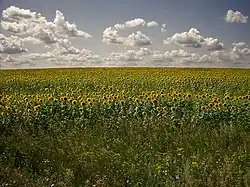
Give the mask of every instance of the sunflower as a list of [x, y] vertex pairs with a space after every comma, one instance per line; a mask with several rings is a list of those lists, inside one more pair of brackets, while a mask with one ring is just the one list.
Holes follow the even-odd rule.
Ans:
[[174, 112], [176, 111], [176, 108], [175, 107], [171, 107], [171, 111]]
[[202, 105], [201, 110], [205, 110], [206, 108], [207, 107], [203, 106]]
[[85, 106], [87, 104], [83, 101], [79, 104], [81, 104], [81, 106]]
[[213, 107], [215, 105], [213, 103], [209, 103], [209, 107]]
[[155, 99], [151, 102], [156, 105], [158, 103], [157, 99]]
[[40, 107], [40, 105], [36, 105], [38, 106], [34, 106], [34, 111], [38, 111]]

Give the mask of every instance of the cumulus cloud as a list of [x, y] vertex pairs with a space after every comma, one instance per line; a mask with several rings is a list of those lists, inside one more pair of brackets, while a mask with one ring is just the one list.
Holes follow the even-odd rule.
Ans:
[[154, 51], [151, 57], [152, 62], [163, 62], [167, 60], [167, 59], [164, 54], [163, 54], [158, 51]]
[[4, 19], [17, 22], [29, 20], [35, 20], [42, 16], [41, 15], [40, 13], [32, 12], [30, 10], [26, 9], [22, 9], [18, 7], [12, 6], [9, 7], [5, 10], [3, 10], [2, 15]]
[[194, 28], [191, 28], [188, 32], [178, 33], [174, 34], [173, 36], [168, 38], [165, 41], [164, 39], [164, 44], [168, 44], [172, 42], [175, 43], [182, 45], [186, 47], [192, 47], [197, 48], [201, 47], [203, 42], [204, 42], [204, 38], [201, 34], [199, 30]]
[[237, 11], [234, 12], [233, 10], [228, 10], [228, 11], [225, 17], [225, 21], [229, 23], [247, 23], [248, 17], [249, 16], [244, 16], [241, 12]]
[[129, 28], [137, 27], [138, 26], [142, 26], [146, 25], [146, 21], [144, 19], [139, 18], [125, 22], [125, 26]]
[[38, 44], [42, 43], [42, 41], [36, 38], [29, 36], [28, 37], [20, 38], [20, 40], [24, 43]]
[[159, 24], [158, 23], [154, 21], [151, 21], [147, 23], [147, 27], [151, 28], [152, 27], [158, 27]]
[[222, 61], [227, 61], [225, 62], [230, 61], [235, 62], [241, 59], [240, 55], [239, 55], [232, 51], [229, 52], [225, 51], [215, 51], [210, 54], [211, 56], [212, 57], [217, 58]]
[[29, 51], [25, 48], [24, 48], [22, 40], [17, 37], [13, 36], [9, 37], [5, 37], [4, 35], [0, 34], [0, 53], [11, 54], [17, 54]]
[[220, 50], [224, 48], [224, 44], [222, 42], [215, 38], [205, 38], [204, 40], [204, 44], [208, 49], [209, 50]]
[[250, 49], [246, 43], [242, 42], [237, 42], [239, 43], [233, 43], [232, 46], [233, 46], [232, 51], [233, 52], [239, 55], [244, 56], [249, 56], [250, 54]]
[[134, 28], [140, 26], [151, 28], [153, 27], [157, 27], [160, 25], [155, 21], [147, 21], [141, 18], [137, 18], [132, 20], [127, 21], [124, 23], [118, 23], [111, 27], [106, 28], [103, 33], [103, 37], [102, 41], [107, 44], [121, 44], [131, 46], [142, 46], [151, 45], [152, 43], [151, 39], [140, 31], [134, 32], [136, 33], [131, 33], [128, 37], [120, 36], [119, 32], [120, 30], [124, 30], [130, 28]]
[[13, 33], [17, 33], [21, 34], [25, 32], [29, 29], [29, 25], [25, 23], [10, 22], [2, 21], [1, 22], [1, 27], [5, 30]]
[[171, 58], [171, 59], [175, 57], [189, 57], [190, 55], [191, 54], [187, 52], [182, 49], [178, 49], [180, 50], [176, 50], [166, 51], [164, 55], [166, 59], [167, 57], [168, 59]]
[[58, 10], [56, 12], [56, 16], [54, 20], [54, 24], [58, 27], [59, 30], [60, 28], [60, 31], [66, 34], [70, 37], [79, 37], [90, 38], [93, 36], [91, 35], [90, 34], [83, 31], [79, 30], [75, 24], [70, 24], [65, 18], [63, 13]]
[[188, 32], [178, 33], [174, 34], [173, 36], [168, 38], [165, 41], [164, 39], [164, 44], [175, 43], [185, 47], [199, 48], [204, 47], [211, 51], [214, 50], [220, 50], [224, 48], [224, 45], [219, 39], [215, 38], [210, 38], [212, 37], [207, 38], [202, 35], [199, 30], [195, 28], [191, 28]]
[[172, 65], [178, 65], [176, 66], [182, 65], [186, 65], [190, 64], [197, 65], [204, 65], [208, 63], [210, 64], [213, 63], [217, 63], [221, 61], [217, 56], [205, 55], [200, 55], [196, 53], [191, 53], [187, 52], [182, 49], [178, 49], [180, 50], [170, 50], [165, 52], [164, 54], [159, 52], [160, 51], [155, 51], [151, 57], [151, 60], [154, 62], [165, 62], [172, 63]]
[[16, 35], [26, 35], [27, 38], [29, 38], [28, 42], [33, 43], [39, 43], [35, 40], [38, 39], [46, 45], [58, 43], [62, 39], [66, 37], [77, 37], [88, 38], [92, 37], [90, 34], [80, 30], [77, 27], [74, 23], [72, 24], [67, 21], [63, 13], [57, 10], [54, 22], [49, 22], [46, 18], [41, 15], [41, 13], [33, 12], [28, 9], [22, 9], [18, 7], [12, 6], [3, 11], [3, 18], [8, 21], [1, 21], [2, 28]]
[[104, 60], [109, 61], [140, 61], [144, 59], [144, 58], [149, 56], [153, 54], [154, 53], [147, 48], [139, 48], [141, 49], [137, 51], [133, 50], [128, 50], [124, 52], [113, 52]]
[[151, 39], [147, 36], [142, 33], [140, 32], [142, 31], [138, 31], [135, 33], [133, 33], [126, 38], [125, 43], [126, 45], [135, 46], [142, 46], [151, 45], [152, 43]]
[[127, 21], [123, 24], [117, 23], [119, 24], [114, 25], [114, 29], [115, 28], [118, 30], [122, 30], [128, 28], [132, 28], [140, 26], [144, 26], [148, 23], [143, 19], [141, 18], [137, 18], [132, 20]]
[[129, 50], [127, 51], [122, 53], [112, 52], [108, 57], [106, 60], [109, 61], [141, 61], [142, 59], [143, 58], [139, 56], [135, 53], [137, 52], [133, 50]]
[[49, 45], [49, 44], [53, 44], [59, 41], [59, 40], [55, 34], [50, 30], [40, 26], [41, 25], [37, 25], [34, 29], [33, 37], [38, 39], [44, 43], [44, 44]]
[[152, 51], [147, 48], [141, 48], [139, 49], [141, 50], [137, 51], [137, 55], [141, 57], [143, 57], [147, 56], [152, 55]]
[[120, 37], [118, 32], [115, 28], [111, 27], [109, 27], [105, 29], [103, 33], [103, 42], [107, 44], [123, 44], [124, 42], [124, 38]]
[[147, 26], [148, 28], [157, 27], [160, 25], [155, 21], [147, 21], [141, 18], [137, 18], [132, 20], [126, 21], [127, 22], [120, 24], [122, 23], [118, 23], [114, 25], [114, 28], [118, 30], [122, 30], [130, 28], [136, 28], [134, 27], [144, 26], [142, 27]]
[[151, 45], [152, 43], [152, 42], [149, 37], [145, 35], [139, 31], [138, 31], [135, 33], [130, 34], [128, 37], [121, 37], [116, 29], [112, 27], [108, 27], [110, 28], [106, 28], [103, 33], [103, 42], [107, 44], [122, 44], [130, 46], [142, 46]]
[[108, 57], [103, 60], [109, 63], [107, 64], [113, 64], [118, 63], [124, 65], [128, 62], [127, 66], [132, 64], [129, 62], [135, 62], [134, 65], [167, 65], [178, 65], [176, 66], [185, 65], [199, 65], [214, 64], [222, 61], [218, 58], [218, 55], [200, 55], [196, 53], [191, 53], [187, 52], [182, 49], [176, 50], [171, 50], [164, 52], [166, 53], [162, 53], [159, 51], [150, 51], [149, 49], [145, 48], [141, 48], [141, 49], [137, 51], [133, 50], [127, 50], [129, 51], [115, 53], [115, 52], [111, 53]]
[[18, 58], [12, 57], [14, 56], [6, 55], [8, 56], [4, 58], [3, 62], [7, 64], [16, 66], [25, 64], [30, 65], [34, 65], [34, 62], [33, 61], [29, 59]]
[[[100, 56], [95, 54], [91, 51], [83, 48], [81, 50], [76, 48], [72, 46], [70, 41], [66, 39], [63, 39], [65, 40], [61, 42], [56, 44], [54, 50], [50, 52], [44, 53], [34, 53], [26, 55], [23, 55], [23, 58], [26, 59], [36, 61], [48, 61], [52, 63], [58, 64], [68, 63], [72, 63], [75, 65], [86, 65], [87, 62], [89, 64], [88, 65], [99, 63], [101, 63], [101, 58]], [[66, 65], [68, 64], [63, 64]]]
[[162, 24], [161, 30], [162, 34], [164, 32], [166, 32], [166, 24]]

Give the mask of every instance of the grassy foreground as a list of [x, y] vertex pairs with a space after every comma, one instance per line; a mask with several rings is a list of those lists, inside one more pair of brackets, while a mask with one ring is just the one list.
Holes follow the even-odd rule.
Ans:
[[88, 69], [55, 69], [33, 70], [0, 70], [0, 186], [49, 186], [53, 184], [57, 187], [62, 186], [194, 186], [250, 186], [250, 69], [197, 69], [153, 68], [105, 68], [99, 69], [92, 68]]

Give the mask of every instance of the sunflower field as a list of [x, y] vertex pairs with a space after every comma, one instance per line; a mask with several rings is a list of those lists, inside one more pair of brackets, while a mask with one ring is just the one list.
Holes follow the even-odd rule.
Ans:
[[190, 186], [250, 186], [250, 69], [201, 69], [189, 68], [185, 69], [175, 68], [89, 68], [74, 69], [0, 70], [0, 186], [74, 186], [78, 187], [83, 186]]

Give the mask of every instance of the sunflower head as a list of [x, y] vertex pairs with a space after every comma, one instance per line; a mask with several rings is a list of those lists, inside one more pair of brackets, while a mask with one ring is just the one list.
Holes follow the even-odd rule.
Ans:
[[157, 99], [155, 99], [151, 102], [154, 102], [152, 103], [156, 105], [158, 103]]
[[174, 112], [176, 111], [176, 108], [175, 107], [171, 107], [171, 111]]
[[81, 104], [81, 106], [85, 106], [87, 104], [83, 101], [79, 104]]

